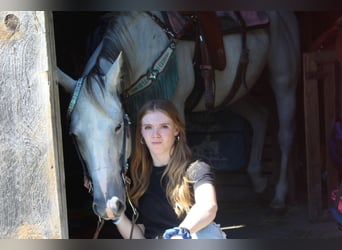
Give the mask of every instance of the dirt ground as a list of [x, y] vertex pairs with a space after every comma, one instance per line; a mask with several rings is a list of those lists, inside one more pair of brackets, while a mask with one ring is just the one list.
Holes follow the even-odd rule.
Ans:
[[282, 215], [274, 214], [270, 209], [256, 206], [253, 204], [245, 204], [246, 206], [242, 207], [238, 205], [225, 208], [224, 214], [219, 212], [216, 220], [219, 222], [226, 233], [228, 238], [233, 239], [338, 239], [336, 238], [342, 239], [342, 231], [338, 230], [336, 222], [332, 218], [328, 211], [324, 211], [323, 219], [318, 222], [310, 222], [308, 218], [307, 208], [305, 204], [292, 205], [288, 207], [286, 214]]
[[[217, 196], [219, 204], [219, 209], [216, 220], [226, 232], [228, 238], [233, 239], [342, 239], [342, 231], [339, 230], [336, 222], [331, 215], [328, 209], [324, 209], [321, 219], [317, 222], [311, 222], [309, 219], [305, 189], [298, 193], [296, 200], [287, 206], [287, 210], [283, 213], [279, 214], [270, 209], [267, 198], [261, 201], [259, 197], [252, 191], [250, 186], [246, 185], [242, 187], [233, 187], [224, 183], [227, 176], [219, 174], [217, 186]], [[227, 196], [231, 196], [230, 200]]]

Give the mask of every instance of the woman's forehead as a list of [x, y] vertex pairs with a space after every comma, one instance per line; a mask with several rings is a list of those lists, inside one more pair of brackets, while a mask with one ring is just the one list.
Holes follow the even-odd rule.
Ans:
[[142, 118], [142, 124], [158, 124], [169, 123], [173, 123], [172, 119], [167, 115], [163, 112], [159, 111], [148, 111]]

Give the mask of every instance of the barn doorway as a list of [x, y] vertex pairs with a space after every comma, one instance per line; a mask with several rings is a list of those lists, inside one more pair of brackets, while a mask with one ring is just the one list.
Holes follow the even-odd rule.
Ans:
[[[77, 153], [68, 132], [68, 125], [66, 117], [67, 109], [71, 96], [60, 87], [60, 104], [62, 128], [63, 140], [63, 147], [66, 188], [66, 192], [68, 216], [69, 238], [73, 239], [92, 238], [97, 228], [98, 219], [93, 212], [91, 207], [92, 203], [92, 197], [83, 186], [83, 177], [82, 166], [78, 158]], [[56, 48], [57, 66], [76, 80], [80, 76], [90, 54], [90, 50], [86, 48], [90, 42], [90, 36], [101, 23], [100, 18], [105, 12], [83, 12], [61, 11], [53, 12], [55, 39]], [[100, 232], [99, 238], [116, 238], [120, 237], [115, 226], [108, 221]]]

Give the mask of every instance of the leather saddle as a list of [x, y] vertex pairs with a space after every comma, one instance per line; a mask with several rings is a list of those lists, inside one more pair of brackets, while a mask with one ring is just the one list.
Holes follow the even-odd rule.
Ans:
[[235, 81], [229, 99], [233, 98], [244, 78], [248, 62], [248, 54], [246, 46], [246, 30], [253, 28], [265, 28], [269, 23], [269, 19], [264, 12], [250, 11], [241, 11], [237, 12], [233, 11], [178, 11], [166, 12], [166, 19], [169, 26], [176, 35], [176, 39], [185, 40], [191, 40], [196, 42], [194, 59], [193, 62], [195, 73], [195, 86], [192, 92], [186, 102], [186, 111], [191, 111], [196, 105], [203, 94], [204, 94], [206, 102], [206, 109], [211, 110], [215, 105], [215, 78], [214, 74], [215, 70], [224, 70], [227, 66], [225, 50], [224, 48], [223, 35], [238, 32], [242, 34], [242, 42], [243, 52], [240, 58], [240, 73], [238, 73], [240, 79]]

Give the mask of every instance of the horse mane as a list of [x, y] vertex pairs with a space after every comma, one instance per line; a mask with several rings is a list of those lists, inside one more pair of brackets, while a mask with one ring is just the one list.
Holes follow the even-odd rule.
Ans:
[[[104, 97], [106, 92], [105, 85], [105, 76], [107, 72], [103, 70], [100, 66], [100, 59], [102, 58], [107, 60], [111, 63], [114, 63], [117, 56], [123, 48], [122, 43], [117, 34], [118, 33], [113, 31], [117, 27], [121, 27], [117, 23], [120, 16], [121, 18], [124, 12], [112, 12], [103, 15], [101, 24], [98, 28], [97, 32], [92, 35], [101, 36], [95, 39], [103, 43], [101, 51], [97, 57], [94, 65], [88, 74], [86, 83], [85, 83], [87, 92], [92, 99], [97, 103], [99, 107], [105, 108], [101, 101]], [[130, 82], [129, 75], [124, 72], [128, 72], [128, 60], [124, 59], [119, 87], [122, 88], [121, 84], [125, 82]], [[125, 12], [125, 16], [129, 15], [129, 12]], [[97, 95], [99, 89], [101, 94], [102, 95]]]
[[[129, 60], [125, 54], [125, 48], [133, 48], [138, 41], [134, 39], [130, 33], [128, 35], [129, 25], [132, 18], [137, 18], [138, 12], [115, 12], [104, 15], [105, 24], [102, 39], [103, 45], [96, 62], [95, 65], [89, 73], [89, 77], [95, 79], [103, 95], [105, 90], [104, 85], [104, 77], [106, 73], [100, 68], [99, 59], [104, 58], [113, 63], [121, 51], [123, 51], [123, 61], [121, 78], [121, 82], [118, 87], [118, 96], [120, 96], [121, 92], [132, 84], [132, 83], [138, 79], [131, 79], [132, 66]], [[178, 79], [177, 65], [175, 53], [174, 53], [164, 71], [158, 77], [151, 86], [140, 92], [126, 99], [122, 99], [125, 111], [130, 115], [132, 120], [135, 121], [136, 116], [141, 106], [149, 99], [161, 98], [170, 99], [174, 93]], [[87, 84], [88, 93], [93, 93], [95, 87]], [[157, 58], [150, 62], [151, 66]], [[96, 75], [101, 77], [93, 77]]]

